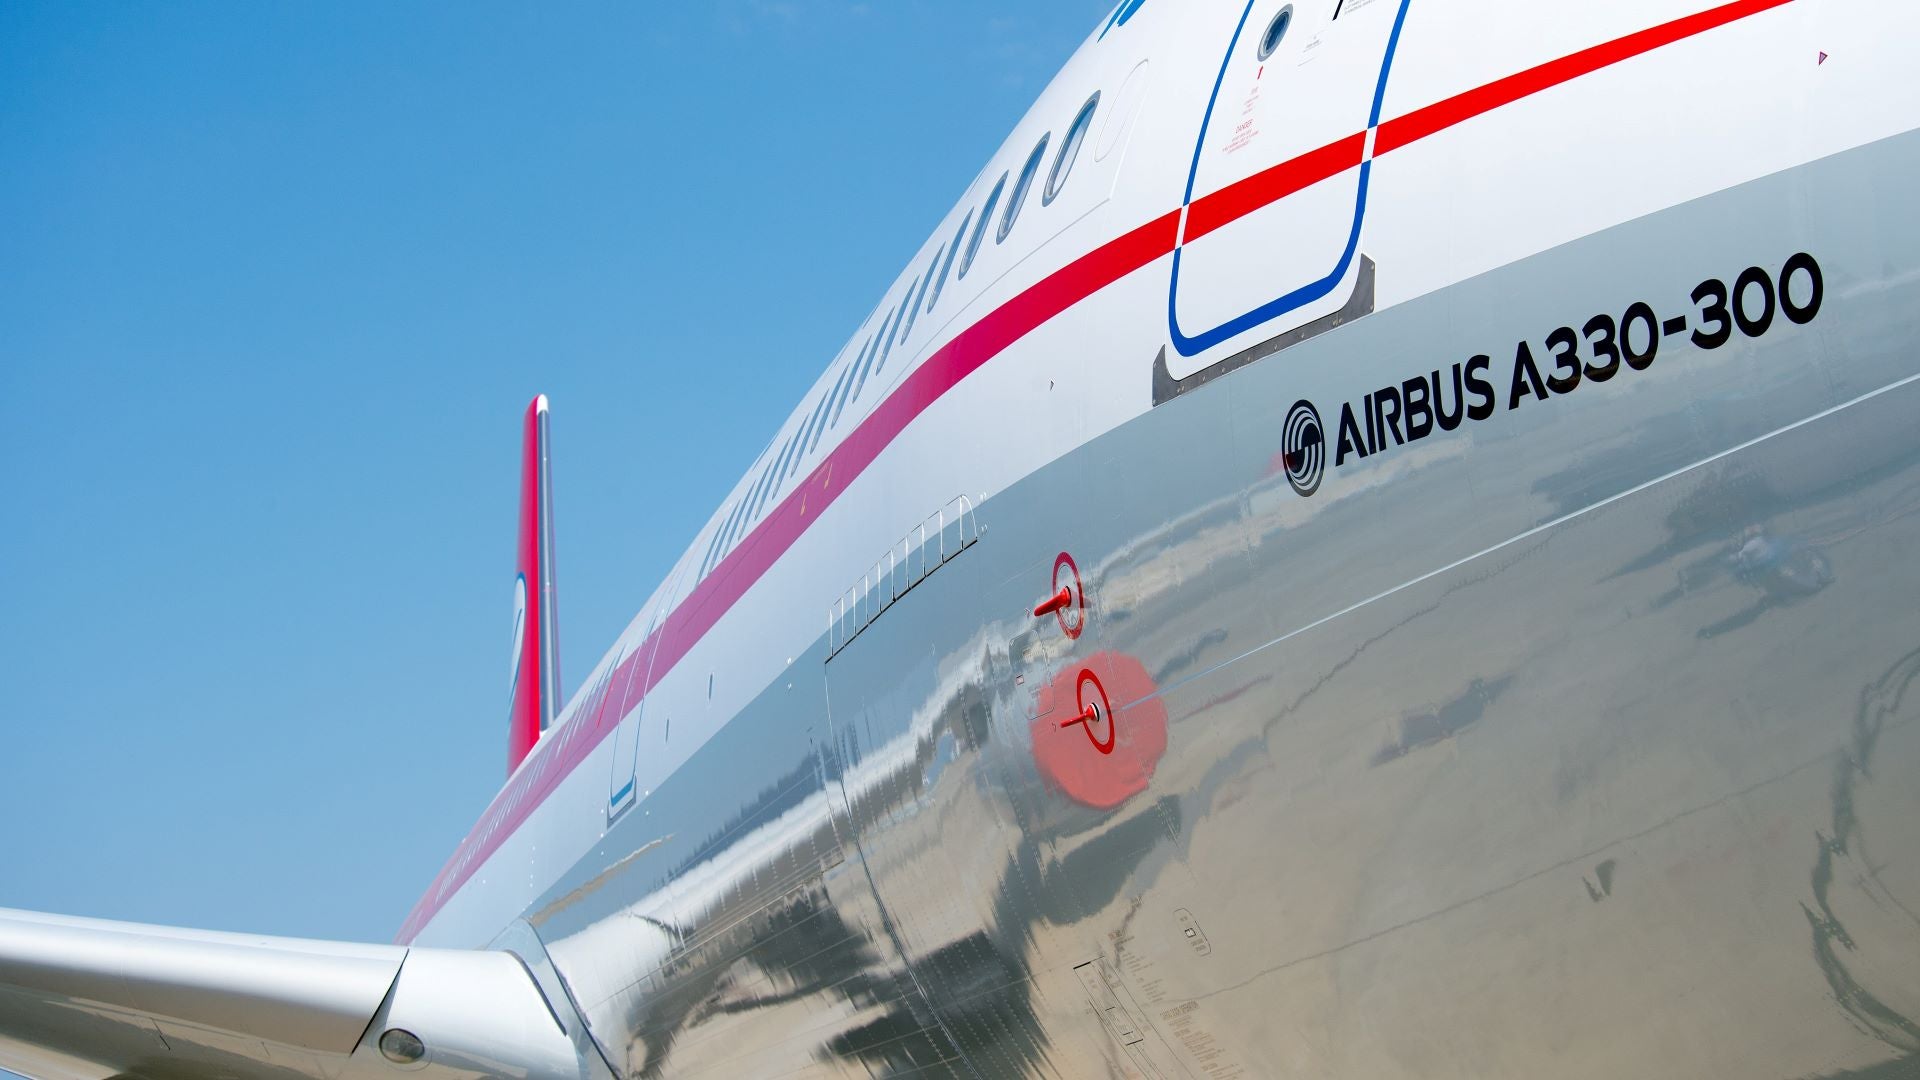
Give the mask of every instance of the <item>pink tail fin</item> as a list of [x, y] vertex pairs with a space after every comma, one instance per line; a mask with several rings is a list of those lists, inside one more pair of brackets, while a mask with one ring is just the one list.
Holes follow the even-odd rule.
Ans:
[[523, 424], [523, 457], [516, 571], [508, 766], [510, 776], [554, 719], [559, 703], [558, 643], [554, 576], [548, 400], [540, 394], [528, 405]]

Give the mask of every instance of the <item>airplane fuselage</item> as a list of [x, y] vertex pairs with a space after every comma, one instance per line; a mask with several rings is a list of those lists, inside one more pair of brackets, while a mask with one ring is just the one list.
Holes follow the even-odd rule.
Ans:
[[540, 951], [616, 1072], [642, 1076], [1751, 1076], [1859, 1075], [1920, 1054], [1920, 741], [1911, 686], [1920, 673], [1920, 268], [1920, 86], [1905, 57], [1920, 11], [1894, 2], [1639, 0], [1590, 5], [1390, 0], [1127, 0], [1090, 36], [918, 253], [496, 799], [405, 924], [402, 941]]

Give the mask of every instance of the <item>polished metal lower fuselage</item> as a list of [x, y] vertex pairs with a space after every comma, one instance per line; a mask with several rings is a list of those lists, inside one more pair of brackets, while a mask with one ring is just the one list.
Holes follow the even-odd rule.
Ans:
[[[1612, 228], [1310, 338], [1157, 406], [978, 505], [979, 540], [940, 565], [842, 648], [826, 636], [647, 798], [526, 914], [606, 1056], [627, 1076], [1662, 1077], [1896, 1076], [1920, 1064], [1920, 519], [1920, 222], [1908, 204], [1920, 139], [1907, 134]], [[1611, 385], [1509, 405], [1515, 342], [1540, 342], [1557, 324], [1647, 301], [1664, 316], [1694, 313], [1692, 289], [1805, 252], [1818, 259], [1825, 287], [1818, 317], [1705, 351], [1680, 334]], [[1497, 414], [1335, 464], [1335, 427], [1343, 402], [1488, 354]], [[1306, 400], [1326, 419], [1325, 474], [1312, 496], [1297, 495], [1276, 452], [1289, 411]], [[1062, 550], [1084, 577], [1085, 627], [1076, 639], [1030, 609], [1050, 594]], [[1112, 699], [1094, 723], [1075, 723], [1074, 678], [1094, 670]]]

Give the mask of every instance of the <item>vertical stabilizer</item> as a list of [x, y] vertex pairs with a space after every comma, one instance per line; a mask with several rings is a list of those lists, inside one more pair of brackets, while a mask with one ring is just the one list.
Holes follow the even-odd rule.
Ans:
[[548, 400], [540, 394], [528, 405], [523, 426], [523, 453], [516, 567], [508, 767], [509, 775], [520, 764], [553, 720], [559, 704], [558, 643], [554, 584]]

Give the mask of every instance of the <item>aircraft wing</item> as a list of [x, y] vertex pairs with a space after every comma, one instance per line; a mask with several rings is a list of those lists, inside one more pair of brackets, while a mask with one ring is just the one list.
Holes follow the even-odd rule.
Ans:
[[325, 1078], [420, 1076], [590, 1077], [607, 1075], [558, 983], [544, 984], [515, 952], [362, 945], [185, 930], [0, 909], [0, 1066], [39, 1080]]

